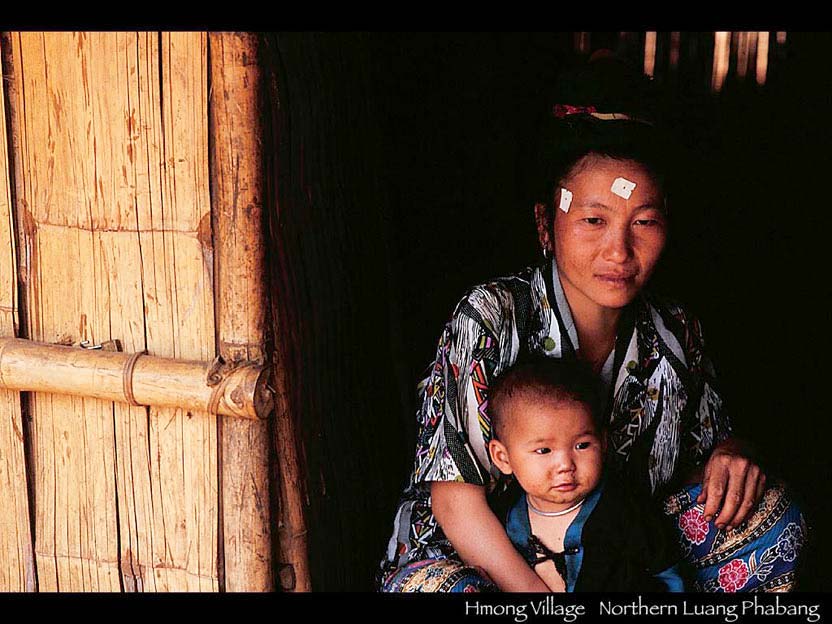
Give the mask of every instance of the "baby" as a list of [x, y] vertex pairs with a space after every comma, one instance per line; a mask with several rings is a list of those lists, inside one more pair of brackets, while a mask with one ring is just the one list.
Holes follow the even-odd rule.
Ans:
[[672, 538], [659, 516], [653, 514], [649, 498], [639, 498], [622, 483], [605, 477], [606, 438], [599, 399], [601, 395], [595, 377], [579, 363], [548, 358], [535, 358], [507, 369], [492, 385], [489, 395], [489, 410], [494, 437], [488, 446], [494, 465], [508, 478], [491, 499], [499, 518], [504, 519], [509, 539], [552, 591], [683, 591], [683, 584], [674, 564], [678, 558]]

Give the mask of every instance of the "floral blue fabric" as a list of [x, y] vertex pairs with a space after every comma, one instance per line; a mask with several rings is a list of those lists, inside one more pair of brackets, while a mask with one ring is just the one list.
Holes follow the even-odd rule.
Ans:
[[795, 567], [807, 539], [807, 527], [798, 507], [791, 501], [783, 482], [776, 481], [768, 487], [753, 514], [744, 522], [731, 531], [720, 530], [713, 522], [705, 521], [703, 505], [695, 502], [701, 491], [701, 484], [691, 485], [665, 500], [665, 511], [677, 527], [681, 551], [694, 579], [694, 589], [698, 591], [730, 593], [736, 592], [789, 591], [795, 587]]

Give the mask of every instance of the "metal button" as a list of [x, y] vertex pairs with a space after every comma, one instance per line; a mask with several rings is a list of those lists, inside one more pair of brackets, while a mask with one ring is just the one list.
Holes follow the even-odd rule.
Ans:
[[556, 347], [556, 341], [552, 338], [548, 336], [544, 339], [543, 344], [543, 346], [546, 351], [551, 351], [555, 349]]
[[578, 553], [581, 549], [578, 547], [573, 547], [566, 550], [566, 554], [574, 555]]

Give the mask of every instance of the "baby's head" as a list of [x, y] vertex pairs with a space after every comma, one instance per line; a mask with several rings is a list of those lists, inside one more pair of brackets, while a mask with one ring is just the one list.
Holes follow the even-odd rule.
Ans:
[[535, 507], [544, 511], [563, 511], [584, 498], [598, 485], [602, 475], [606, 442], [600, 400], [602, 395], [597, 378], [583, 364], [550, 358], [537, 357], [506, 369], [489, 388], [488, 407], [494, 437], [489, 445], [492, 460], [503, 474], [513, 474]]

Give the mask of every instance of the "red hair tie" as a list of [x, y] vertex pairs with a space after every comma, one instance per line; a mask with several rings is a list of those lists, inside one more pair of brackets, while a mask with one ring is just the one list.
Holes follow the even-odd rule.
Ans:
[[597, 109], [593, 106], [576, 106], [565, 104], [556, 104], [553, 108], [553, 113], [556, 118], [561, 119], [573, 114], [590, 114], [597, 113]]
[[556, 104], [553, 108], [553, 116], [558, 119], [563, 119], [571, 115], [582, 114], [586, 114], [600, 120], [627, 120], [642, 123], [653, 127], [653, 123], [647, 120], [624, 113], [599, 113], [595, 106], [576, 106], [565, 104]]

